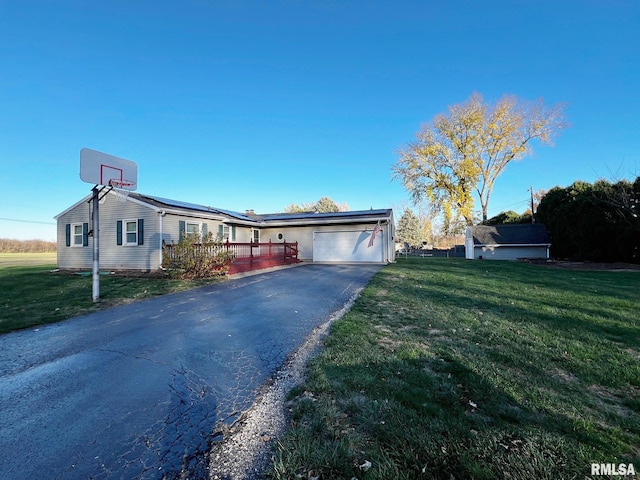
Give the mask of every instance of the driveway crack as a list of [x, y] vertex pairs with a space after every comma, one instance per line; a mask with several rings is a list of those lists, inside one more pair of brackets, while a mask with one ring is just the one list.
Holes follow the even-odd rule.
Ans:
[[158, 361], [154, 359], [145, 356], [139, 355], [130, 354], [122, 351], [111, 349], [102, 348], [97, 350], [99, 351], [109, 353], [118, 354], [130, 358], [141, 360], [145, 360], [155, 364], [162, 365], [167, 365], [167, 363]]

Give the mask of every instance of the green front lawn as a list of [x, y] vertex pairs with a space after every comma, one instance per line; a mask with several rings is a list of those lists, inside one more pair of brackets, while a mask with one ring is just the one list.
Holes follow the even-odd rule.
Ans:
[[307, 383], [291, 393], [291, 429], [278, 444], [270, 473], [271, 478], [370, 479], [589, 479], [591, 463], [632, 463], [640, 471], [640, 272], [567, 271], [513, 262], [404, 258], [386, 267], [374, 278], [347, 315], [334, 324], [323, 352], [309, 364]]
[[94, 304], [92, 300], [92, 275], [87, 272], [81, 275], [55, 272], [55, 264], [39, 264], [37, 254], [25, 254], [26, 256], [18, 260], [13, 257], [8, 260], [0, 257], [0, 333], [56, 322], [73, 316], [88, 313], [115, 305], [197, 287], [213, 281], [181, 280], [160, 277], [129, 277], [121, 275], [100, 275], [100, 301]]

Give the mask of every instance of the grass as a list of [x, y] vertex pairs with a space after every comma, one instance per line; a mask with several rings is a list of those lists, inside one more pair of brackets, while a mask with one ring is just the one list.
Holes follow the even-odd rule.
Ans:
[[640, 272], [565, 271], [521, 263], [409, 258], [385, 267], [370, 283], [348, 314], [334, 324], [323, 351], [309, 364], [306, 383], [290, 394], [291, 428], [277, 444], [269, 478], [370, 479], [589, 479], [591, 463], [631, 463], [640, 468]]
[[92, 300], [92, 276], [58, 273], [53, 271], [56, 267], [55, 254], [0, 254], [0, 333], [56, 322], [72, 317], [116, 305], [197, 287], [211, 282], [202, 280], [194, 280], [186, 281], [161, 277], [130, 277], [119, 275], [100, 275], [100, 300], [94, 304]]
[[0, 253], [0, 268], [11, 266], [44, 265], [50, 265], [54, 269], [57, 260], [57, 256], [56, 252], [46, 252], [42, 253]]

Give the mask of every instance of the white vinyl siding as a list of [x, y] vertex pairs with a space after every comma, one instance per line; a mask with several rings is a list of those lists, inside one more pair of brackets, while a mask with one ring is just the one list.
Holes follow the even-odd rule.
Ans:
[[[58, 219], [57, 228], [57, 252], [58, 264], [60, 268], [84, 268], [84, 265], [91, 266], [92, 258], [92, 248], [81, 248], [83, 247], [92, 247], [93, 238], [88, 236], [89, 224], [87, 205], [83, 203], [81, 207], [73, 210]], [[83, 233], [78, 235], [79, 245], [74, 245], [74, 225], [79, 225], [79, 230]]]
[[516, 260], [520, 258], [548, 258], [548, 248], [545, 246], [515, 246], [481, 245], [476, 245], [474, 249], [474, 254], [473, 259], [482, 259], [505, 260]]
[[[159, 268], [159, 244], [157, 237], [158, 214], [151, 208], [131, 201], [121, 202], [110, 192], [105, 203], [100, 206], [100, 269], [127, 270], [140, 270], [147, 271]], [[121, 245], [118, 245], [117, 222], [122, 220]], [[135, 232], [132, 228], [135, 222], [136, 228]]]
[[[152, 208], [131, 201], [121, 202], [117, 200], [113, 194], [109, 193], [105, 196], [104, 201], [99, 205], [100, 225], [100, 260], [99, 265], [101, 270], [155, 270], [159, 268], [159, 243], [157, 233], [158, 215]], [[65, 232], [66, 224], [73, 223], [87, 223], [90, 229], [94, 227], [89, 223], [87, 202], [79, 202], [76, 206], [58, 217], [58, 267], [62, 269], [71, 269], [88, 270], [92, 269], [93, 253], [91, 248], [65, 248]], [[124, 219], [137, 221], [142, 219], [145, 233], [141, 237], [136, 230], [136, 248], [123, 248], [126, 240], [126, 224], [122, 224], [122, 245], [117, 245], [117, 223]], [[89, 247], [93, 245], [93, 237], [89, 237], [87, 242]], [[137, 244], [142, 241], [142, 245]]]

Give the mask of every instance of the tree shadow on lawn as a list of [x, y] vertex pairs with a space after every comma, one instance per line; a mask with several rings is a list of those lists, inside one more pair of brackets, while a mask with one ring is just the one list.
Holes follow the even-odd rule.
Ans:
[[[586, 293], [586, 285], [593, 281], [590, 275], [586, 280], [573, 282], [559, 292], [557, 280], [547, 278], [543, 275], [532, 276], [530, 270], [538, 268], [524, 265], [517, 276], [511, 273], [507, 284], [502, 281], [494, 283], [485, 281], [477, 270], [460, 272], [460, 267], [446, 269], [456, 271], [455, 275], [464, 275], [471, 280], [479, 276], [478, 282], [470, 281], [462, 285], [451, 285], [451, 277], [440, 277], [436, 274], [418, 279], [414, 289], [403, 289], [402, 294], [407, 305], [418, 305], [436, 301], [442, 306], [446, 306], [462, 314], [458, 317], [464, 322], [482, 315], [484, 320], [492, 315], [517, 324], [526, 323], [556, 335], [561, 331], [575, 339], [606, 340], [635, 349], [640, 343], [640, 322], [634, 314], [640, 302], [636, 290], [630, 285], [623, 289], [610, 286], [600, 292]], [[606, 297], [615, 296], [615, 302]]]
[[[592, 271], [578, 282], [572, 276], [552, 278], [539, 267], [490, 265], [486, 270], [458, 262], [429, 264], [427, 260], [418, 269], [388, 268], [373, 280], [357, 307], [369, 326], [380, 329], [379, 346], [397, 356], [393, 349], [404, 341], [425, 345], [428, 356], [416, 359], [394, 360], [388, 355], [376, 365], [377, 376], [363, 358], [362, 363], [332, 372], [328, 378], [341, 378], [353, 388], [349, 403], [353, 416], [384, 447], [379, 462], [387, 462], [388, 454], [402, 459], [406, 469], [415, 468], [413, 479], [425, 475], [416, 465], [426, 465], [427, 478], [472, 478], [586, 478], [592, 462], [639, 462], [640, 417], [634, 397], [639, 391], [640, 359], [637, 348], [640, 326], [631, 315], [638, 298], [629, 284], [619, 293], [615, 284], [607, 285], [602, 295], [613, 296], [624, 303], [612, 309], [586, 301], [585, 286], [593, 282]], [[572, 299], [569, 303], [549, 294], [560, 289]], [[451, 285], [454, 280], [468, 280], [461, 285]], [[361, 413], [368, 408], [377, 415]], [[396, 310], [391, 313], [387, 304], [393, 304]]]
[[[367, 451], [379, 472], [374, 478], [401, 478], [397, 472], [404, 472], [407, 478], [482, 478], [554, 478], [584, 478], [589, 473], [591, 462], [633, 462], [629, 452], [621, 455], [622, 446], [605, 433], [609, 427], [593, 425], [576, 415], [537, 410], [516, 399], [487, 379], [475, 372], [452, 353], [435, 358], [398, 361], [392, 360], [376, 365], [376, 371], [382, 371], [382, 378], [372, 375], [370, 366], [364, 364], [334, 371], [332, 375], [343, 379], [343, 387], [349, 385], [351, 392], [342, 406], [353, 423], [365, 432], [367, 445], [379, 445]], [[531, 385], [532, 395], [537, 388]]]
[[[427, 344], [441, 344], [440, 350], [455, 349], [465, 355], [467, 362], [476, 362], [477, 368], [496, 368], [517, 369], [520, 384], [544, 385], [548, 388], [560, 389], [558, 394], [577, 409], [577, 399], [584, 395], [589, 403], [595, 404], [602, 400], [585, 394], [585, 389], [605, 389], [628, 405], [640, 392], [640, 326], [636, 319], [619, 312], [621, 318], [614, 320], [585, 313], [550, 301], [546, 302], [554, 308], [545, 308], [544, 295], [535, 301], [535, 310], [526, 293], [516, 292], [494, 291], [484, 296], [481, 288], [452, 289], [446, 281], [434, 281], [421, 283], [421, 288], [407, 294], [407, 301], [415, 307], [414, 318], [425, 317], [424, 321], [417, 320], [411, 334], [420, 337]], [[431, 308], [444, 310], [445, 314], [430, 315]], [[429, 321], [429, 329], [421, 323]], [[444, 336], [446, 341], [437, 341]]]

